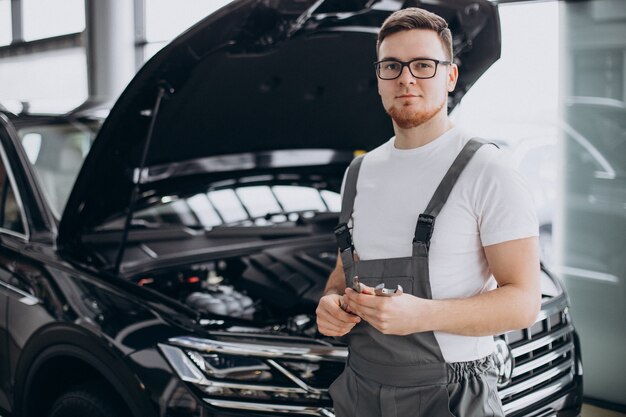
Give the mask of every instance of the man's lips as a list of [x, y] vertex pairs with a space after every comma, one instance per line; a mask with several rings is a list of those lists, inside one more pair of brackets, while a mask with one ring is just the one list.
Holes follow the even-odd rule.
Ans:
[[414, 98], [419, 97], [418, 95], [410, 94], [404, 94], [402, 95], [396, 96], [396, 98]]

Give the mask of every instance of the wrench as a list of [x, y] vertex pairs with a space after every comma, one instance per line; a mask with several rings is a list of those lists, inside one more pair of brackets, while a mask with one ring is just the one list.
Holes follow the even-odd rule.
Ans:
[[[396, 289], [391, 289], [385, 288], [385, 283], [379, 283], [375, 288], [375, 295], [380, 296], [388, 296], [399, 295], [403, 294], [403, 288], [399, 284]], [[362, 284], [359, 280], [357, 275], [353, 279], [353, 283], [352, 288], [356, 291], [360, 293], [362, 292]]]
[[[397, 285], [397, 288], [392, 290], [392, 289], [385, 288], [385, 284], [381, 283], [376, 286], [374, 290], [376, 296], [383, 296], [388, 297], [396, 295], [403, 295], [403, 289], [401, 285]], [[363, 284], [359, 281], [358, 276], [353, 277], [352, 287], [356, 292], [361, 293]], [[345, 311], [347, 311], [347, 303], [342, 303], [341, 308]]]
[[375, 288], [375, 294], [378, 296], [385, 296], [389, 297], [390, 296], [399, 295], [403, 294], [403, 289], [401, 285], [397, 285], [397, 288], [393, 290], [391, 289], [385, 288], [385, 283], [380, 283], [382, 284], [378, 284]]

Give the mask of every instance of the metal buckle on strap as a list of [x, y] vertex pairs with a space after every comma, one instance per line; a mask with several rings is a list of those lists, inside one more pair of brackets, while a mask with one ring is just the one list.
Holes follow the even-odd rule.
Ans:
[[424, 214], [419, 214], [414, 240], [414, 242], [430, 243], [430, 239], [431, 239], [434, 228], [435, 217], [430, 215]]
[[352, 239], [350, 234], [349, 229], [346, 223], [342, 223], [335, 227], [334, 232], [340, 252], [343, 252], [349, 249], [353, 249]]

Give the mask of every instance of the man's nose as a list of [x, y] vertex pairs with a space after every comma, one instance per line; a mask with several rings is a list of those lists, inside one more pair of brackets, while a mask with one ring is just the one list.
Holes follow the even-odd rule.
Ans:
[[403, 84], [415, 84], [415, 82], [416, 78], [412, 75], [408, 66], [403, 66], [400, 76], [398, 78], [399, 82]]

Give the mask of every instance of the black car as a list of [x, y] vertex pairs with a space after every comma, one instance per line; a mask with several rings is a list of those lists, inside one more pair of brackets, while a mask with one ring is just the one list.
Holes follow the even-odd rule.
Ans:
[[[369, 150], [392, 135], [392, 127], [379, 102], [373, 68], [377, 28], [391, 11], [419, 3], [451, 21], [461, 77], [450, 108], [500, 55], [499, 23], [496, 7], [487, 1], [412, 2], [349, 0], [238, 0], [208, 17], [169, 44], [140, 70], [103, 122], [86, 111], [59, 116], [0, 113], [0, 415], [25, 417], [102, 416], [334, 416], [327, 388], [344, 366], [347, 347], [317, 333], [314, 311], [337, 257], [332, 230], [338, 219], [340, 185], [345, 169], [356, 153]], [[580, 413], [582, 386], [580, 351], [560, 280], [543, 270], [543, 308], [533, 327], [498, 336], [499, 386], [505, 409], [509, 416], [575, 416]]]

